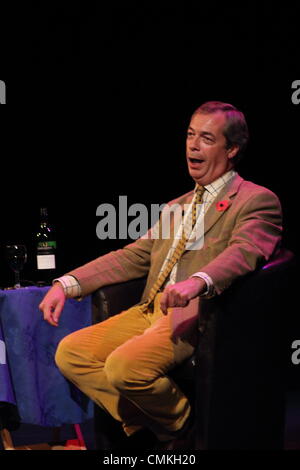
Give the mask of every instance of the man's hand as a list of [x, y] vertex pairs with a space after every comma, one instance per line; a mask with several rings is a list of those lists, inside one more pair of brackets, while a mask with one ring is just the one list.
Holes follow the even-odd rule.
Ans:
[[43, 312], [44, 316], [44, 320], [48, 321], [49, 324], [53, 326], [58, 326], [58, 321], [65, 303], [66, 297], [62, 286], [60, 282], [56, 282], [48, 292], [40, 304], [39, 309]]
[[190, 300], [197, 296], [206, 291], [207, 287], [206, 283], [203, 278], [197, 277], [193, 277], [183, 281], [179, 282], [172, 285], [167, 286], [164, 290], [160, 302], [161, 308], [164, 314], [167, 314], [167, 309], [171, 307], [183, 307], [187, 306]]

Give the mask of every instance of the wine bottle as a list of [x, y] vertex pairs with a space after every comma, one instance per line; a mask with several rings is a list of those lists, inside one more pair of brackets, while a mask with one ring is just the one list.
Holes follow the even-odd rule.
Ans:
[[52, 281], [55, 276], [56, 264], [56, 238], [54, 233], [54, 229], [49, 222], [48, 217], [48, 211], [45, 207], [40, 209], [40, 221], [39, 228], [36, 235], [37, 255], [38, 284], [39, 285], [50, 285]]

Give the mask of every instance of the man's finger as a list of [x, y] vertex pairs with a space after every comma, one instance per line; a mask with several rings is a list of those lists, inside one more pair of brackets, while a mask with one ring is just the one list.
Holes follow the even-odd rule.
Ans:
[[53, 313], [54, 322], [55, 321], [58, 323], [60, 317], [64, 304], [64, 302], [58, 302], [58, 303]]
[[58, 322], [55, 320], [53, 316], [53, 311], [52, 313], [50, 309], [47, 313], [46, 311], [44, 315], [44, 320], [48, 322], [50, 325], [54, 326], [58, 326]]
[[58, 326], [58, 322], [62, 308], [62, 307], [63, 306], [58, 303], [55, 307], [52, 305], [44, 306], [43, 310], [44, 312], [44, 320], [48, 321], [52, 326]]
[[164, 314], [167, 314], [168, 302], [168, 297], [167, 292], [164, 292], [162, 296], [160, 301], [160, 305], [161, 309]]

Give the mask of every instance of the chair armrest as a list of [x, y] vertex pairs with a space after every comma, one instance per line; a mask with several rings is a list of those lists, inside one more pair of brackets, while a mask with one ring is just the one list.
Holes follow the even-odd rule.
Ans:
[[102, 287], [93, 293], [92, 299], [93, 313], [93, 324], [102, 321], [127, 309], [136, 304], [141, 300], [142, 294], [146, 284], [146, 277], [136, 279], [125, 282], [110, 285]]
[[221, 295], [202, 302], [200, 322], [204, 330], [197, 353], [197, 366], [199, 371], [197, 396], [198, 416], [200, 441], [204, 448], [214, 449], [269, 448], [282, 448], [284, 425], [284, 401], [286, 372], [288, 367], [287, 328], [291, 320], [292, 312], [288, 305], [290, 294], [293, 290], [293, 283], [295, 264], [295, 258], [291, 252], [282, 249], [279, 254], [261, 268], [237, 281]]

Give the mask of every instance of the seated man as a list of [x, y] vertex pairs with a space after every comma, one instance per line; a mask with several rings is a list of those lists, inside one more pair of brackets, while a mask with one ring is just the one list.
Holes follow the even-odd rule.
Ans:
[[269, 259], [280, 243], [282, 218], [279, 200], [271, 191], [241, 178], [235, 170], [235, 165], [247, 145], [248, 130], [244, 115], [232, 105], [220, 102], [208, 102], [199, 107], [192, 116], [187, 134], [186, 152], [188, 171], [195, 184], [195, 189], [171, 202], [168, 207], [176, 204], [185, 209], [184, 219], [175, 236], [162, 237], [162, 215], [158, 224], [159, 236], [153, 236], [153, 231], [121, 249], [100, 257], [56, 280], [40, 305], [45, 320], [56, 327], [66, 298], [86, 296], [102, 286], [147, 276], [147, 283], [140, 303], [127, 310], [100, 323], [78, 331], [66, 337], [60, 342], [56, 355], [56, 363], [64, 375], [101, 407], [122, 423], [123, 428], [128, 437], [145, 428], [151, 430], [162, 444], [160, 448], [173, 449], [189, 429], [191, 420], [191, 407], [188, 399], [168, 374], [171, 369], [193, 354], [197, 342], [196, 321], [202, 296], [210, 297], [220, 294], [237, 279], [254, 270]]

